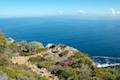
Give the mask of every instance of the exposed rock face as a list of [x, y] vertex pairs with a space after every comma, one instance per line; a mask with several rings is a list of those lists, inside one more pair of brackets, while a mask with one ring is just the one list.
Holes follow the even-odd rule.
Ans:
[[8, 80], [8, 78], [6, 74], [0, 71], [0, 80]]
[[[78, 52], [78, 50], [68, 46], [60, 44], [56, 45], [58, 44], [49, 44], [46, 46], [48, 49], [48, 50], [45, 56], [45, 58], [51, 58], [53, 60], [58, 62], [68, 60], [68, 58], [72, 56], [76, 53]], [[47, 56], [47, 54], [48, 54], [48, 55]]]
[[49, 44], [45, 47], [49, 48], [53, 48], [57, 45], [53, 44], [49, 43], [51, 44]]
[[15, 42], [15, 40], [13, 38], [9, 37], [10, 38], [6, 38], [6, 44], [10, 45], [11, 44]]
[[51, 49], [57, 51], [57, 50], [60, 51], [64, 50], [68, 50], [76, 52], [78, 52], [78, 50], [72, 47], [62, 44], [57, 44], [59, 45], [55, 44], [48, 44], [46, 47], [46, 48]]

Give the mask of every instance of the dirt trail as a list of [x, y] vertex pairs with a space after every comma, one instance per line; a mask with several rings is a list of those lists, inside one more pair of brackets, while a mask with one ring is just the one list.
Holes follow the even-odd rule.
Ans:
[[59, 80], [56, 76], [52, 75], [46, 68], [43, 68], [39, 69], [36, 65], [31, 63], [32, 62], [27, 61], [29, 60], [29, 58], [33, 57], [42, 56], [40, 52], [39, 54], [37, 54], [29, 56], [19, 56], [13, 57], [12, 56], [11, 61], [13, 64], [24, 65], [25, 65], [29, 68], [34, 72], [41, 75], [41, 76], [45, 76], [48, 80]]

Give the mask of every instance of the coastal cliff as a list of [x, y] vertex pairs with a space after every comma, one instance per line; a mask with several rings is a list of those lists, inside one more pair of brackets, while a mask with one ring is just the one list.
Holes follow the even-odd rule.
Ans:
[[45, 47], [42, 43], [34, 41], [33, 42], [29, 42], [25, 41], [17, 42], [13, 39], [11, 38], [5, 38], [1, 32], [0, 35], [0, 80], [120, 80], [120, 69], [118, 66], [117, 68], [115, 67], [99, 68], [97, 67], [95, 62], [87, 55], [74, 48], [71, 47], [63, 44], [49, 44], [46, 46]]

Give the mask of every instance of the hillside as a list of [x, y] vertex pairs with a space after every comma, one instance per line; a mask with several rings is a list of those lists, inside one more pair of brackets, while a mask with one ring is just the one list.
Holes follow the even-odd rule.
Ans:
[[1, 32], [0, 35], [0, 80], [120, 80], [120, 68], [118, 67], [110, 68], [112, 67], [106, 68], [97, 68], [95, 62], [87, 55], [69, 46], [61, 44], [49, 44], [46, 46], [45, 47], [42, 43], [34, 41], [33, 42], [29, 42], [25, 41], [17, 42], [11, 38], [5, 38]]

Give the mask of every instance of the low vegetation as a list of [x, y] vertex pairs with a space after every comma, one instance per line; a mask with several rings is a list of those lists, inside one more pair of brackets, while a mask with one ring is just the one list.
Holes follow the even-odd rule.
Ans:
[[[4, 37], [2, 33], [0, 33], [0, 80], [120, 80], [120, 68], [119, 66], [106, 68], [97, 68], [95, 62], [87, 55], [73, 48], [66, 45], [61, 44], [55, 45], [57, 44], [49, 44], [49, 45], [45, 47], [40, 43], [35, 41], [31, 42], [24, 41], [18, 42], [15, 41], [10, 38], [10, 39]], [[11, 58], [15, 59], [13, 58], [15, 57], [23, 57], [20, 59], [26, 58], [27, 62], [26, 64], [28, 63], [32, 65], [33, 66], [33, 70], [32, 68], [30, 68], [24, 64], [16, 64], [11, 61]], [[44, 72], [44, 76], [40, 74], [35, 71], [34, 71], [34, 67], [38, 69], [43, 71]], [[49, 74], [53, 75], [52, 77], [50, 75], [48, 79], [48, 75]], [[52, 79], [53, 76], [55, 77], [57, 77], [57, 79], [53, 78]]]

